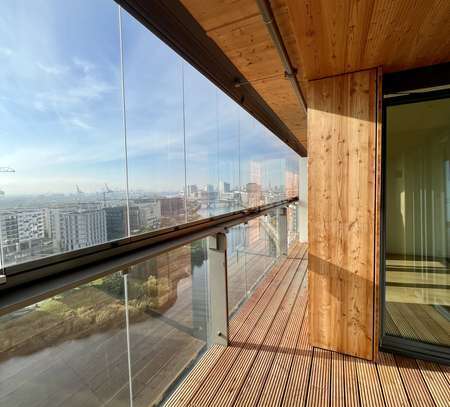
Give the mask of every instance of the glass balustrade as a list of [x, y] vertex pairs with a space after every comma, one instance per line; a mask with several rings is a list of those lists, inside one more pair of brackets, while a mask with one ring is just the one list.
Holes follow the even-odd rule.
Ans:
[[147, 406], [161, 401], [170, 386], [191, 362], [206, 349], [209, 322], [208, 275], [205, 240], [199, 240], [107, 276], [0, 317], [0, 406], [130, 406]]

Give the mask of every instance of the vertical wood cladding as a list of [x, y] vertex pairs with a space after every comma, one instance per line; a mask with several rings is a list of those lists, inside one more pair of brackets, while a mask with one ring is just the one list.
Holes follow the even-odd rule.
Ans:
[[373, 360], [375, 268], [374, 258], [375, 240], [375, 211], [377, 112], [377, 69], [372, 69], [311, 82], [309, 98], [308, 121], [309, 191], [308, 196], [309, 218], [309, 307], [310, 339], [311, 345]]

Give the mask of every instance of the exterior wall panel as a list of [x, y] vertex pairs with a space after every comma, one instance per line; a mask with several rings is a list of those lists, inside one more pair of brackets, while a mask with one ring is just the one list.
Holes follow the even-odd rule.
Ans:
[[374, 318], [375, 266], [374, 260], [375, 240], [376, 149], [377, 127], [377, 70], [374, 69], [311, 82], [311, 91], [309, 97], [308, 127], [309, 181], [308, 201], [309, 217], [309, 286], [310, 340], [312, 345], [367, 359], [373, 359], [374, 337]]

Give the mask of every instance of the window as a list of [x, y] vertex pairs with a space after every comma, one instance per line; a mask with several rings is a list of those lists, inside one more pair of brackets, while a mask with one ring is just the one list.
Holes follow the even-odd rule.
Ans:
[[0, 233], [2, 266], [9, 266], [88, 247], [200, 219], [277, 201], [296, 194], [297, 182], [296, 155], [268, 130], [136, 20], [110, 0], [63, 2], [55, 0], [11, 0], [2, 3], [0, 23]]
[[446, 97], [434, 98], [431, 93], [398, 101], [394, 99], [386, 106], [385, 197], [384, 300], [384, 334], [383, 343], [389, 343], [389, 337], [403, 338], [407, 340], [443, 347], [443, 356], [450, 345], [449, 256], [450, 250], [448, 205], [449, 191], [448, 165], [450, 158], [449, 116], [450, 98]]

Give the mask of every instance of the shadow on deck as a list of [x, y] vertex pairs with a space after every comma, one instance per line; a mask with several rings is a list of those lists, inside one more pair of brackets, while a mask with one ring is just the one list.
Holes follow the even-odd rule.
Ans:
[[230, 323], [230, 347], [212, 346], [202, 357], [164, 405], [168, 407], [177, 406], [298, 406], [302, 405], [321, 406], [357, 406], [361, 405], [382, 406], [450, 406], [450, 367], [381, 352], [379, 363], [374, 363], [310, 346], [307, 333], [308, 320], [307, 303], [307, 249], [305, 245], [296, 244], [291, 249], [288, 257], [278, 262], [263, 280], [254, 293], [234, 316]]

